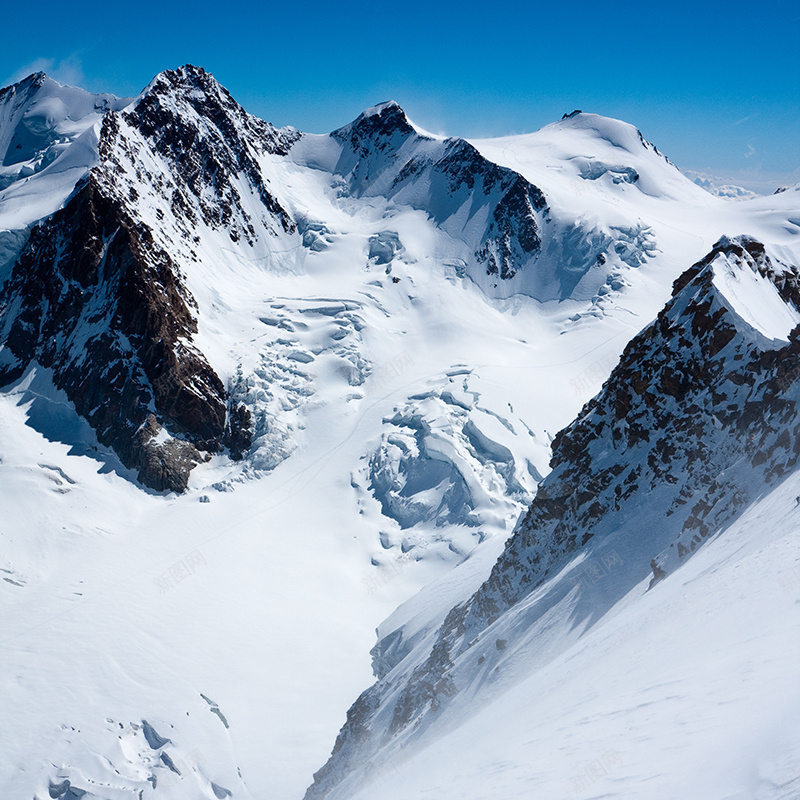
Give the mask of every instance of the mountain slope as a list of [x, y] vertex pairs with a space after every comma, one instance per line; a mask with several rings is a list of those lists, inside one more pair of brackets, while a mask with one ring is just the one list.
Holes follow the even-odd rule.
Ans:
[[[238, 405], [226, 414], [227, 392], [219, 377], [191, 340], [197, 330], [196, 303], [182, 276], [187, 261], [197, 256], [192, 249], [200, 222], [235, 243], [242, 236], [252, 245], [257, 236], [275, 236], [274, 226], [286, 233], [294, 232], [294, 223], [269, 192], [251, 149], [286, 149], [282, 134], [247, 114], [204, 71], [189, 67], [159, 76], [129, 110], [106, 116], [99, 141], [100, 162], [62, 210], [35, 229], [10, 277], [3, 296], [4, 384], [18, 380], [31, 361], [53, 370], [56, 388], [64, 390], [104, 444], [113, 446], [125, 465], [137, 470], [140, 482], [158, 490], [184, 490], [192, 467], [201, 460], [200, 451], [216, 451], [229, 444], [238, 458], [250, 444], [250, 413]], [[255, 221], [245, 210], [239, 190], [246, 187], [263, 207]]]
[[[671, 573], [708, 538], [726, 528], [762, 491], [795, 470], [800, 452], [797, 375], [800, 370], [800, 297], [797, 290], [800, 267], [769, 255], [761, 243], [745, 238], [724, 240], [675, 282], [673, 297], [654, 323], [631, 341], [602, 391], [553, 442], [552, 469], [485, 583], [469, 600], [454, 607], [437, 630], [403, 644], [403, 630], [394, 631], [381, 647], [383, 679], [361, 697], [351, 709], [328, 764], [318, 773], [307, 797], [346, 796], [363, 780], [365, 764], [381, 765], [405, 747], [425, 740], [429, 726], [439, 726], [438, 717], [452, 720], [492, 694], [495, 674], [527, 657], [529, 669], [549, 663], [627, 595], [652, 569], [655, 580]], [[554, 632], [553, 615], [570, 603], [569, 627]]]
[[[498, 797], [523, 800], [532, 796], [636, 799], [645, 795], [653, 800], [725, 798], [791, 800], [800, 792], [800, 733], [796, 722], [800, 699], [796, 678], [800, 589], [796, 535], [799, 483], [797, 472], [760, 499], [681, 568], [648, 592], [649, 576], [634, 584], [625, 597], [544, 667], [530, 643], [508, 639], [506, 655], [517, 648], [517, 658], [507, 657], [494, 672], [495, 692], [471, 714], [441, 722], [436, 733], [418, 746], [409, 745], [367, 768], [363, 788], [338, 795], [360, 800], [397, 800], [428, 795], [447, 800]], [[571, 596], [550, 614], [550, 626], [569, 631], [580, 604], [578, 593], [616, 580], [616, 570], [596, 580], [582, 569]], [[546, 627], [537, 625], [537, 639], [546, 647]]]
[[450, 238], [446, 259], [462, 276], [468, 275], [491, 295], [505, 296], [515, 288], [501, 285], [522, 270], [531, 271], [542, 248], [541, 229], [547, 214], [545, 197], [537, 187], [516, 173], [483, 158], [473, 146], [463, 140], [435, 137], [416, 128], [396, 102], [387, 102], [367, 110], [354, 121], [326, 136], [306, 136], [293, 148], [292, 157], [297, 163], [324, 170], [344, 179], [347, 195], [356, 198], [384, 198], [393, 203], [424, 211], [432, 222]]
[[[770, 601], [769, 573], [791, 558], [791, 537], [760, 537], [758, 516], [733, 539], [713, 533], [728, 524], [725, 498], [767, 492], [793, 471], [794, 443], [773, 435], [796, 398], [775, 376], [795, 361], [797, 192], [729, 204], [695, 188], [629, 124], [577, 114], [527, 137], [471, 143], [426, 134], [393, 103], [374, 107], [329, 136], [276, 128], [248, 114], [203, 69], [187, 66], [161, 74], [134, 100], [71, 115], [87, 124], [51, 164], [0, 191], [0, 253], [5, 253], [0, 362], [8, 383], [0, 393], [0, 500], [4, 509], [0, 582], [3, 699], [8, 723], [0, 734], [0, 783], [9, 796], [125, 798], [299, 798], [324, 762], [352, 700], [377, 676], [380, 682], [356, 705], [337, 752], [314, 791], [338, 796], [461, 792], [469, 797], [504, 796], [526, 784], [524, 767], [503, 772], [499, 749], [451, 751], [485, 723], [505, 751], [549, 756], [547, 714], [514, 751], [492, 709], [524, 707], [532, 718], [542, 691], [580, 720], [580, 677], [561, 695], [546, 677], [579, 663], [589, 687], [597, 648], [630, 652], [690, 626], [698, 574], [726, 575], [724, 602], [745, 613], [731, 578], [747, 568], [756, 595]], [[720, 721], [735, 723], [742, 691], [773, 708], [770, 691], [756, 691], [756, 613], [737, 639], [730, 627], [732, 612], [716, 616], [718, 648], [741, 648], [743, 666], [719, 687]], [[645, 683], [655, 657], [630, 668], [632, 715], [600, 703], [592, 731], [621, 718], [646, 727], [652, 705], [668, 692]], [[653, 746], [631, 760], [623, 791], [649, 791], [655, 751], [668, 751], [677, 771], [691, 748], [706, 752], [700, 724], [682, 751], [651, 727]], [[763, 639], [764, 674], [789, 697], [792, 683], [780, 667], [779, 636], [790, 629], [782, 612]], [[765, 462], [753, 465], [759, 441], [738, 441], [733, 410], [772, 409], [762, 429]], [[466, 757], [499, 773], [467, 786], [431, 760], [463, 764]], [[687, 588], [672, 624], [649, 603], [679, 578]], [[606, 753], [562, 742], [570, 777]], [[665, 681], [676, 681], [708, 653], [695, 639]], [[789, 482], [778, 504], [760, 510], [790, 524]], [[642, 602], [653, 560], [670, 574]], [[558, 797], [573, 786], [542, 769], [542, 781]], [[554, 472], [536, 502], [557, 430], [571, 430], [556, 438]], [[626, 351], [618, 379], [582, 411]], [[702, 691], [700, 679], [680, 692], [683, 713]], [[534, 512], [504, 553], [506, 541], [533, 503]], [[599, 626], [629, 609], [624, 630]], [[664, 512], [676, 508], [659, 528], [642, 511]], [[674, 280], [701, 262], [670, 302]], [[649, 323], [665, 306], [667, 334]], [[605, 659], [598, 680], [621, 666]]]

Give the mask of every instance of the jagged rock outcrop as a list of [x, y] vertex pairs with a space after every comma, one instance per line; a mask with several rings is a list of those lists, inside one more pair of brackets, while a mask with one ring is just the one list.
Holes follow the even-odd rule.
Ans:
[[541, 250], [540, 225], [547, 208], [546, 199], [540, 189], [512, 170], [499, 166], [483, 157], [474, 146], [461, 139], [434, 139], [417, 131], [397, 103], [388, 102], [366, 111], [352, 123], [332, 133], [331, 137], [342, 145], [342, 151], [334, 171], [346, 177], [352, 193], [358, 196], [381, 195], [427, 212], [441, 228], [468, 241], [478, 262], [484, 265], [488, 275], [509, 279], [534, 260]]
[[[170, 199], [170, 208], [187, 238], [192, 240], [198, 219], [211, 228], [224, 229], [234, 243], [242, 239], [252, 245], [262, 229], [274, 234], [279, 231], [291, 233], [297, 229], [289, 213], [274, 196], [257, 161], [263, 154], [284, 155], [301, 134], [291, 129], [280, 130], [246, 112], [215, 79], [201, 68], [189, 65], [159, 74], [137, 101], [121, 114], [106, 116], [99, 154], [108, 174], [134, 185], [124, 187], [130, 197], [131, 188], [141, 196], [151, 187]], [[164, 175], [149, 169], [140, 151], [142, 139], [158, 160], [163, 160], [170, 168]], [[256, 193], [263, 208], [257, 221], [246, 210], [242, 192], [246, 189]], [[132, 182], [123, 178], [130, 175], [131, 165], [135, 165]]]
[[[800, 265], [783, 263], [756, 240], [722, 238], [708, 255], [675, 280], [672, 298], [655, 320], [630, 342], [603, 389], [553, 441], [552, 469], [486, 581], [472, 597], [449, 612], [438, 630], [403, 646], [403, 628], [389, 634], [375, 649], [391, 656], [381, 664], [382, 679], [360, 697], [340, 733], [330, 760], [317, 774], [305, 797], [310, 800], [355, 789], [363, 778], [365, 763], [379, 764], [411, 737], [420, 737], [460, 693], [475, 694], [475, 681], [493, 680], [510, 636], [522, 638], [534, 622], [577, 585], [567, 577], [560, 585], [551, 581], [582, 552], [586, 563], [620, 570], [617, 580], [605, 583], [585, 612], [591, 622], [638, 584], [651, 578], [653, 562], [667, 575], [709, 538], [738, 516], [761, 492], [797, 468], [800, 449], [800, 306], [797, 293]], [[545, 592], [538, 607], [529, 600], [538, 589]]]
[[[32, 361], [52, 369], [56, 386], [64, 391], [95, 430], [101, 443], [112, 446], [126, 465], [138, 470], [141, 482], [158, 490], [183, 490], [190, 470], [200, 459], [200, 450], [218, 450], [226, 422], [226, 396], [221, 380], [190, 342], [196, 327], [191, 298], [181, 280], [179, 270], [166, 252], [155, 247], [149, 228], [131, 219], [105, 193], [91, 175], [63, 210], [35, 228], [5, 288], [2, 299], [4, 355], [0, 380], [4, 384], [17, 379]], [[178, 437], [159, 444], [163, 424]]]
[[[160, 74], [137, 100], [123, 111], [111, 111], [104, 117], [98, 144], [99, 163], [80, 184], [64, 207], [35, 228], [15, 265], [0, 298], [0, 379], [4, 384], [19, 378], [31, 361], [53, 370], [54, 381], [95, 429], [100, 442], [113, 447], [125, 465], [137, 470], [140, 482], [158, 490], [183, 491], [192, 468], [209, 453], [228, 447], [234, 457], [241, 457], [250, 445], [252, 418], [246, 407], [230, 404], [222, 381], [192, 340], [197, 330], [197, 304], [185, 280], [186, 269], [196, 260], [200, 226], [233, 242], [253, 243], [278, 233], [294, 234], [295, 222], [270, 191], [257, 159], [264, 154], [285, 154], [299, 133], [279, 130], [245, 112], [208, 73], [189, 66]], [[243, 202], [244, 191], [254, 194], [259, 202]]]

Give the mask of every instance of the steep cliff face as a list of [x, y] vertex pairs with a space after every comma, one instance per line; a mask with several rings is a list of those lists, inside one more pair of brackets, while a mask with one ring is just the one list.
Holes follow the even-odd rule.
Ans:
[[270, 192], [257, 160], [259, 154], [283, 154], [297, 134], [279, 131], [247, 114], [209, 74], [191, 66], [160, 74], [129, 109], [105, 115], [99, 140], [99, 162], [63, 208], [35, 228], [11, 273], [2, 295], [2, 383], [17, 379], [32, 361], [53, 369], [54, 380], [96, 431], [100, 442], [113, 447], [125, 465], [136, 469], [142, 483], [158, 490], [183, 491], [192, 468], [207, 454], [227, 447], [240, 458], [250, 443], [251, 413], [241, 405], [229, 406], [224, 383], [192, 340], [198, 329], [198, 306], [185, 281], [185, 270], [199, 258], [195, 250], [203, 233], [215, 232], [231, 243], [256, 241], [296, 230], [291, 217]]
[[467, 245], [470, 258], [482, 266], [489, 277], [510, 280], [519, 270], [531, 268], [542, 248], [541, 226], [546, 216], [547, 202], [541, 190], [514, 171], [488, 161], [469, 143], [460, 139], [444, 139], [428, 135], [415, 128], [397, 103], [388, 102], [367, 110], [352, 123], [333, 132], [330, 137], [341, 147], [328, 168], [345, 179], [350, 193], [357, 197], [383, 196], [395, 202], [426, 212], [440, 228]]
[[[104, 193], [92, 175], [63, 209], [35, 229], [14, 270], [3, 295], [3, 358], [1, 382], [15, 381], [32, 361], [52, 369], [56, 385], [67, 393], [78, 411], [95, 428], [100, 442], [113, 447], [126, 465], [138, 470], [141, 482], [156, 489], [181, 491], [202, 450], [218, 450], [222, 444], [226, 415], [225, 391], [220, 379], [190, 341], [196, 327], [191, 301], [177, 267], [166, 252], [157, 248], [147, 227], [134, 221]], [[162, 426], [174, 433], [162, 440]]]
[[380, 681], [362, 695], [350, 711], [328, 762], [316, 775], [307, 797], [344, 797], [365, 779], [364, 764], [380, 764], [420, 737], [453, 707], [455, 715], [469, 713], [462, 698], [479, 697], [514, 657], [505, 652], [509, 641], [521, 658], [549, 658], [570, 640], [571, 628], [555, 644], [545, 619], [557, 604], [574, 601], [573, 626], [590, 625], [650, 574], [656, 579], [677, 569], [698, 547], [738, 516], [760, 493], [797, 468], [800, 451], [800, 311], [797, 294], [800, 265], [781, 260], [752, 238], [721, 239], [707, 256], [684, 273], [674, 284], [673, 296], [655, 321], [631, 341], [603, 389], [553, 441], [552, 469], [486, 581], [473, 596], [450, 611], [439, 628], [405, 642], [402, 628], [388, 635], [375, 649], [381, 656]]
[[213, 77], [200, 68], [187, 65], [176, 70], [161, 73], [126, 111], [106, 118], [100, 152], [109, 179], [109, 188], [143, 214], [145, 205], [153, 195], [170, 203], [161, 213], [172, 212], [182, 234], [191, 241], [197, 234], [196, 227], [199, 222], [214, 230], [223, 230], [233, 242], [243, 241], [252, 245], [260, 234], [293, 233], [296, 225], [271, 191], [257, 159], [264, 154], [284, 155], [300, 134], [290, 129], [282, 131], [247, 113]]

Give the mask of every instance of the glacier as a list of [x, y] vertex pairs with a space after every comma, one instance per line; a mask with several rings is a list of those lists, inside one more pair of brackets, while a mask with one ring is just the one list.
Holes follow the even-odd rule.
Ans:
[[[726, 200], [691, 182], [631, 124], [579, 112], [528, 135], [471, 141], [428, 134], [392, 102], [378, 104], [327, 136], [276, 127], [247, 113], [208, 72], [189, 65], [159, 74], [135, 99], [90, 94], [36, 75], [0, 92], [0, 428], [2, 697], [7, 723], [0, 737], [0, 784], [9, 798], [272, 798], [513, 797], [794, 798], [800, 790], [796, 629], [800, 604], [795, 516], [800, 490], [795, 462], [797, 324], [800, 320], [800, 186], [772, 196]], [[651, 587], [654, 564], [667, 575]]]

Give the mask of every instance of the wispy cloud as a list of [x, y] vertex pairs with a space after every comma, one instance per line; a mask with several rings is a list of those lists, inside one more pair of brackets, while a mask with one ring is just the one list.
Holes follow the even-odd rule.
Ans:
[[19, 69], [1, 82], [4, 87], [17, 82], [34, 73], [44, 72], [59, 83], [76, 86], [81, 86], [86, 82], [80, 58], [76, 55], [71, 55], [66, 58], [59, 60], [51, 58], [39, 57]]
[[752, 145], [753, 144], [748, 143], [747, 147], [748, 149], [746, 153], [744, 155], [745, 158], [749, 158], [753, 156], [757, 151], [756, 150]]

